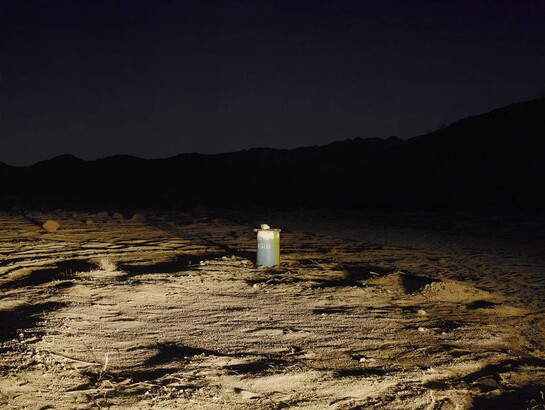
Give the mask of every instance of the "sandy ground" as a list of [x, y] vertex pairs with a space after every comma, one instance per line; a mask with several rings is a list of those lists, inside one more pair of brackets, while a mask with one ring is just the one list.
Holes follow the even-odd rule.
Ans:
[[[533, 241], [510, 236], [506, 227], [487, 236], [468, 226], [436, 226], [414, 216], [393, 220], [324, 212], [272, 212], [264, 222], [253, 216], [199, 212], [191, 214], [166, 212], [141, 215], [58, 213], [0, 214], [0, 407], [9, 409], [170, 408], [221, 409], [275, 409], [279, 408], [340, 409], [368, 408], [401, 409], [545, 409], [545, 259], [541, 239], [532, 225]], [[260, 222], [282, 227], [282, 266], [272, 269], [257, 269], [253, 263], [255, 244], [253, 229]], [[60, 229], [49, 233], [40, 226], [50, 218], [60, 222]]]

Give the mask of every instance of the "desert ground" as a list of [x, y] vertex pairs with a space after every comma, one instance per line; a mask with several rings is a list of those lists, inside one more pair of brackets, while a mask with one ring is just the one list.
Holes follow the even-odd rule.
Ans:
[[[163, 211], [129, 212], [5, 212], [0, 215], [0, 407], [8, 409], [176, 409], [269, 409], [290, 408], [313, 409], [545, 409], [545, 224], [526, 218], [433, 217], [411, 214], [379, 215], [351, 212], [285, 210], [248, 213], [198, 209], [186, 212]], [[255, 267], [255, 228], [262, 222], [281, 229], [281, 266], [273, 268]]]

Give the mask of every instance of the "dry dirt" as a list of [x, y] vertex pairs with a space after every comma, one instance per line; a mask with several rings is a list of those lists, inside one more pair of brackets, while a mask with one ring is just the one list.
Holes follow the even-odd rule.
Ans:
[[[266, 221], [233, 215], [214, 216], [166, 212], [142, 215], [57, 213], [0, 213], [0, 407], [5, 409], [174, 408], [209, 409], [275, 409], [279, 408], [340, 409], [365, 408], [394, 409], [545, 409], [545, 302], [545, 259], [541, 251], [506, 253], [505, 249], [524, 249], [520, 241], [503, 238], [494, 249], [485, 239], [474, 239], [460, 231], [450, 237], [439, 230], [424, 232], [408, 225], [394, 232], [389, 225], [351, 225], [323, 214], [271, 214]], [[282, 228], [282, 265], [271, 270], [254, 267], [254, 227], [261, 221]], [[59, 229], [49, 232], [41, 226], [50, 219], [60, 223]]]

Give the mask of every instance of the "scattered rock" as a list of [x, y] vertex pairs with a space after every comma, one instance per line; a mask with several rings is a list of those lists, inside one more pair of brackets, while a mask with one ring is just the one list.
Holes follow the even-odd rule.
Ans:
[[247, 399], [256, 399], [262, 397], [261, 395], [253, 392], [247, 391], [243, 391], [240, 393], [242, 398]]
[[88, 218], [87, 220], [86, 218], [85, 224], [88, 225], [94, 225], [94, 221], [92, 219]]
[[419, 327], [418, 330], [420, 332], [424, 332], [427, 330], [423, 327]]
[[236, 388], [236, 386], [233, 390], [235, 393], [240, 394], [241, 397], [245, 399], [256, 399], [262, 397], [260, 394], [246, 390], [240, 388]]
[[56, 221], [52, 220], [47, 220], [42, 226], [46, 231], [50, 232], [54, 232], [58, 230], [60, 226], [60, 223]]
[[417, 313], [419, 314], [417, 315], [421, 315], [423, 316], [427, 315], [427, 312], [425, 310], [421, 309], [419, 309]]

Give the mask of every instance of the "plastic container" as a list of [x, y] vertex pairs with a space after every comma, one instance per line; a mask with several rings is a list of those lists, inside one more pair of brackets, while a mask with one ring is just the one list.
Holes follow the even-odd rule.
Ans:
[[262, 266], [267, 267], [278, 266], [280, 262], [280, 229], [271, 229], [267, 224], [262, 224], [260, 229], [254, 229], [257, 234], [257, 255], [256, 262], [257, 266]]

